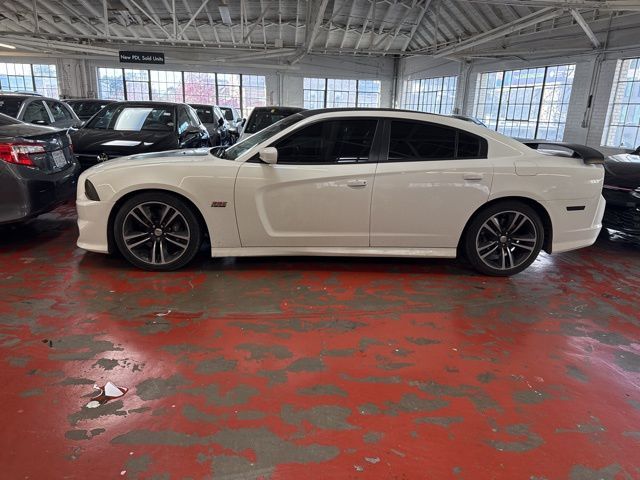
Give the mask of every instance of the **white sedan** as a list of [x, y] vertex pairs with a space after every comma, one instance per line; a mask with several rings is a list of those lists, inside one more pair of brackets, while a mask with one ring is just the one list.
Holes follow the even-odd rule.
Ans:
[[601, 195], [603, 180], [602, 156], [595, 150], [575, 145], [553, 146], [541, 151], [475, 124], [455, 118], [395, 110], [334, 109], [306, 111], [292, 115], [232, 147], [138, 155], [107, 162], [85, 171], [78, 182], [77, 202], [79, 231], [78, 246], [89, 251], [104, 253], [119, 251], [130, 263], [148, 270], [175, 270], [190, 262], [207, 239], [213, 256], [316, 255], [349, 256], [455, 257], [463, 254], [478, 271], [492, 275], [510, 275], [523, 270], [534, 261], [542, 248], [551, 254], [593, 245], [600, 231], [605, 202]]

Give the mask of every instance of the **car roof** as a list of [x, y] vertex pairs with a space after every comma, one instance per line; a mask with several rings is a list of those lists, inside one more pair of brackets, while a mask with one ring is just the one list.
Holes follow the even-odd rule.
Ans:
[[173, 102], [165, 101], [167, 102], [153, 101], [116, 101], [109, 104], [114, 105], [137, 106], [167, 106], [172, 107], [180, 105], [188, 105], [181, 102]]
[[294, 113], [301, 112], [307, 110], [307, 109], [300, 107], [277, 106], [256, 106], [258, 107], [254, 107], [252, 111], [257, 111], [272, 110], [288, 112]]
[[42, 100], [63, 101], [61, 100], [50, 97], [45, 97], [41, 95], [37, 94], [21, 93], [10, 93], [0, 92], [0, 97], [6, 97], [10, 98], [26, 100], [27, 99]]
[[118, 102], [115, 100], [105, 99], [85, 98], [84, 98], [72, 98], [74, 99], [69, 99], [63, 100], [68, 103], [73, 102], [93, 102], [110, 103], [114, 103]]

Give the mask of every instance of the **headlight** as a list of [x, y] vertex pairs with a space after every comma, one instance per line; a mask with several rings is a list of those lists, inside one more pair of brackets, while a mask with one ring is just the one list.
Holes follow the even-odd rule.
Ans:
[[87, 179], [85, 181], [85, 194], [88, 199], [94, 201], [100, 201], [99, 195], [98, 195], [97, 191], [92, 183]]

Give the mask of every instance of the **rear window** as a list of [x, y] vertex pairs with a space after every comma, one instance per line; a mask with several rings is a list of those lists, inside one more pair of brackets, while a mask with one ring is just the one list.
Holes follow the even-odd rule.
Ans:
[[224, 115], [227, 120], [233, 121], [234, 119], [233, 111], [229, 108], [221, 108], [222, 112], [223, 110]]
[[4, 114], [0, 114], [0, 126], [3, 126], [17, 124], [23, 123], [18, 120], [9, 116]]
[[13, 117], [17, 117], [19, 111], [22, 104], [24, 100], [20, 98], [0, 98], [0, 113]]
[[271, 108], [273, 109], [261, 109], [255, 108], [249, 118], [247, 124], [244, 129], [244, 132], [249, 133], [255, 133], [297, 112], [297, 110]]
[[198, 107], [193, 107], [196, 111], [199, 118], [201, 122], [207, 124], [211, 124], [215, 123], [214, 116], [213, 107], [204, 107], [196, 106]]
[[175, 126], [174, 109], [169, 106], [147, 106], [111, 105], [105, 107], [92, 118], [87, 125], [88, 128], [123, 131], [164, 131], [168, 132], [173, 131]]
[[72, 108], [78, 117], [83, 118], [88, 118], [92, 116], [103, 108], [107, 104], [96, 102], [74, 102], [70, 104]]

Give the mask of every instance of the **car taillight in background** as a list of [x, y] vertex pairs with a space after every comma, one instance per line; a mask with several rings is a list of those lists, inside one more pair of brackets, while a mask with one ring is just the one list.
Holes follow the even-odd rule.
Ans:
[[32, 155], [40, 155], [46, 153], [45, 147], [37, 142], [28, 143], [24, 142], [19, 143], [0, 143], [0, 160], [10, 163], [24, 166], [37, 167], [36, 163], [31, 159]]

